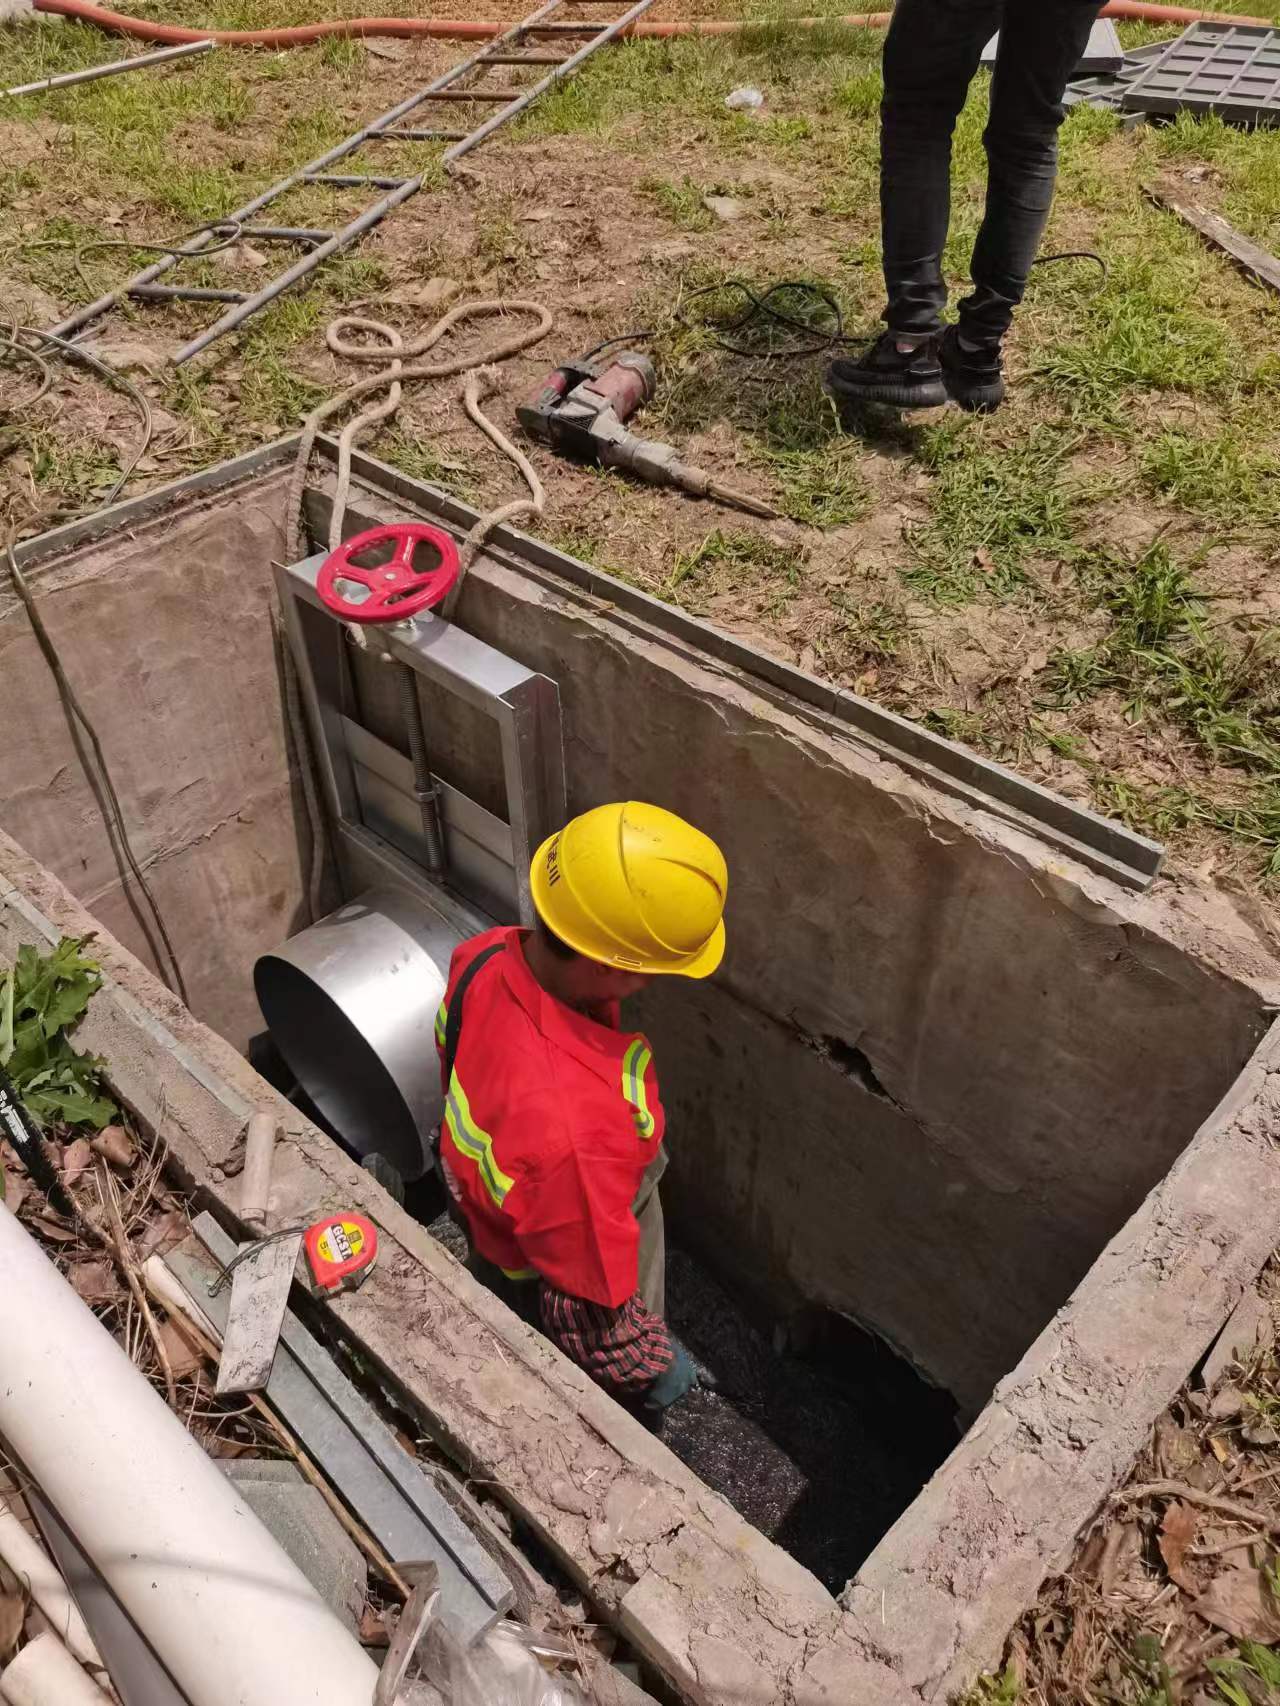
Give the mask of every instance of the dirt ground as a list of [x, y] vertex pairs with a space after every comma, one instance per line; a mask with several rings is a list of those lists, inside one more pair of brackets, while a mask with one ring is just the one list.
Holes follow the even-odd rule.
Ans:
[[1280, 1699], [1280, 1563], [1275, 1544], [1280, 1528], [1280, 1372], [1276, 1336], [1280, 1273], [1274, 1260], [1226, 1333], [1222, 1367], [1206, 1383], [1191, 1383], [1157, 1422], [1148, 1447], [1129, 1478], [1081, 1540], [1068, 1572], [1049, 1584], [1011, 1636], [1004, 1670], [977, 1683], [960, 1706], [1275, 1706]]
[[[504, 365], [500, 420], [554, 360], [621, 332], [649, 329], [662, 378], [641, 428], [782, 511], [772, 523], [531, 453], [549, 494], [540, 531], [560, 545], [818, 675], [878, 700], [1168, 842], [1174, 879], [1222, 883], [1276, 936], [1273, 885], [1280, 872], [1280, 678], [1274, 536], [1280, 509], [1280, 440], [1274, 426], [1280, 305], [1143, 196], [1143, 184], [1169, 176], [1265, 243], [1280, 244], [1280, 172], [1272, 140], [1206, 121], [1125, 133], [1111, 116], [1083, 109], [1067, 121], [1061, 190], [1046, 248], [1100, 255], [1038, 269], [1009, 352], [1013, 399], [990, 421], [944, 412], [839, 422], [820, 388], [827, 349], [796, 356], [762, 351], [753, 325], [742, 356], [718, 342], [744, 301], [726, 283], [801, 279], [835, 299], [851, 341], [874, 330], [879, 307], [875, 137], [879, 36], [867, 30], [800, 32], [772, 22], [737, 42], [646, 43], [611, 51], [443, 181], [424, 145], [396, 160], [428, 174], [428, 187], [316, 280], [175, 376], [163, 361], [207, 310], [129, 308], [92, 342], [148, 392], [159, 429], [129, 488], [137, 490], [281, 433], [356, 372], [324, 346], [324, 325], [338, 312], [374, 315], [415, 338], [450, 301], [535, 296], [553, 309], [557, 326], [541, 347]], [[333, 44], [291, 55], [248, 55], [32, 101], [0, 125], [0, 292], [8, 315], [39, 326], [118, 277], [140, 232], [165, 237], [217, 214], [438, 72], [462, 50], [440, 43]], [[15, 520], [46, 503], [81, 511], [106, 495], [137, 437], [133, 405], [95, 380], [59, 368], [51, 395], [27, 409], [15, 374], [0, 422], [0, 508]], [[462, 416], [455, 382], [415, 388], [372, 449], [483, 504], [512, 494], [513, 474]], [[983, 80], [957, 130], [951, 275], [962, 289], [968, 246], [981, 211]], [[64, 24], [19, 52], [0, 36], [0, 73], [102, 57], [101, 39]], [[252, 243], [203, 264], [199, 283], [256, 289], [272, 259]], [[309, 189], [293, 199], [286, 216], [325, 225], [355, 209], [349, 193]], [[263, 22], [256, 0], [207, 7], [179, 0], [163, 12], [186, 21]], [[819, 324], [813, 346], [837, 328], [811, 292], [784, 303]], [[726, 110], [726, 95], [746, 84], [765, 96], [758, 114]], [[292, 22], [309, 8], [292, 0], [269, 18]], [[444, 346], [483, 350], [492, 329]], [[110, 234], [121, 249], [77, 249]]]

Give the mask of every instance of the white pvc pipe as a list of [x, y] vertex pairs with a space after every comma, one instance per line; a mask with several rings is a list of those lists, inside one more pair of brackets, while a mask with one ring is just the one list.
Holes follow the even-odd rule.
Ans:
[[108, 1697], [87, 1674], [56, 1637], [47, 1632], [39, 1635], [25, 1646], [0, 1677], [0, 1695], [9, 1706], [109, 1706]]
[[77, 1658], [97, 1669], [103, 1668], [103, 1662], [62, 1576], [40, 1543], [29, 1534], [4, 1500], [0, 1498], [0, 1557], [24, 1586], [59, 1636], [65, 1641]]
[[0, 1206], [0, 1430], [193, 1706], [369, 1706], [378, 1674], [376, 1666], [267, 1531], [12, 1214]]

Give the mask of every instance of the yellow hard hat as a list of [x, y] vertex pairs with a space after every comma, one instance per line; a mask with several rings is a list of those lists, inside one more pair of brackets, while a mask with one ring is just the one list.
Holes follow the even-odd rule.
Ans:
[[541, 845], [530, 864], [532, 898], [542, 920], [559, 939], [588, 958], [620, 968], [646, 973], [674, 973], [695, 978], [710, 976], [722, 959], [726, 939], [722, 919], [729, 877], [725, 860], [716, 842], [675, 814], [649, 804], [631, 801], [600, 806], [575, 818]]

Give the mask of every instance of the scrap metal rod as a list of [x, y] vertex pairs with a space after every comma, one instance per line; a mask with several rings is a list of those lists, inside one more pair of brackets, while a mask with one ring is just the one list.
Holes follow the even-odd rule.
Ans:
[[57, 88], [80, 84], [177, 59], [207, 52], [216, 45], [211, 39], [197, 42], [167, 47], [81, 70], [57, 75], [0, 91], [0, 98], [25, 96]]

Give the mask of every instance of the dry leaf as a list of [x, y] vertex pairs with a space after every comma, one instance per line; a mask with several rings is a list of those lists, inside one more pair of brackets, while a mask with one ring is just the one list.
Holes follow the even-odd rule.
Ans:
[[973, 559], [974, 566], [985, 574], [990, 575], [996, 572], [997, 566], [990, 552], [984, 547], [980, 547], [975, 551]]
[[2, 1186], [0, 1197], [10, 1212], [17, 1216], [23, 1203], [30, 1194], [31, 1188], [27, 1177], [23, 1174], [11, 1172], [6, 1167], [3, 1172]]
[[70, 1185], [75, 1183], [91, 1164], [93, 1157], [89, 1141], [84, 1138], [77, 1138], [65, 1147], [61, 1160], [61, 1167], [64, 1183]]
[[1201, 1452], [1198, 1437], [1194, 1431], [1180, 1426], [1166, 1412], [1155, 1423], [1155, 1445], [1157, 1459], [1165, 1475], [1171, 1479], [1178, 1479], [1194, 1464], [1201, 1460]]
[[105, 1260], [87, 1260], [76, 1263], [68, 1270], [66, 1277], [83, 1301], [91, 1305], [113, 1301], [119, 1294], [119, 1284], [111, 1264]]
[[23, 1627], [25, 1615], [25, 1596], [20, 1589], [0, 1594], [0, 1659], [7, 1663], [15, 1648]]
[[361, 1614], [358, 1632], [358, 1638], [363, 1646], [381, 1647], [389, 1645], [389, 1635], [383, 1618], [375, 1612], [371, 1606], [366, 1605]]
[[1223, 1439], [1216, 1435], [1210, 1435], [1208, 1441], [1210, 1447], [1215, 1457], [1219, 1463], [1225, 1465], [1230, 1459], [1231, 1454]]
[[1280, 1639], [1280, 1609], [1269, 1585], [1259, 1570], [1251, 1564], [1233, 1561], [1219, 1573], [1195, 1602], [1195, 1610], [1205, 1621], [1239, 1639], [1249, 1639], [1268, 1645]]
[[78, 1234], [47, 1215], [39, 1215], [31, 1222], [43, 1238], [59, 1243], [78, 1243]]
[[1173, 1501], [1164, 1513], [1159, 1540], [1159, 1549], [1171, 1580], [1189, 1594], [1197, 1593], [1200, 1585], [1185, 1564], [1187, 1552], [1194, 1543], [1199, 1525], [1197, 1514], [1191, 1506]]
[[1216, 1420], [1230, 1420], [1239, 1415], [1243, 1409], [1244, 1401], [1241, 1391], [1236, 1386], [1226, 1385], [1215, 1394], [1209, 1405], [1209, 1414]]
[[122, 1126], [108, 1125], [90, 1142], [93, 1151], [121, 1170], [126, 1170], [132, 1166], [135, 1158], [135, 1150], [132, 1141]]
[[169, 1360], [172, 1373], [176, 1379], [181, 1379], [192, 1373], [203, 1365], [203, 1357], [172, 1319], [168, 1319], [159, 1324], [158, 1332]]
[[185, 1239], [190, 1229], [186, 1215], [180, 1210], [174, 1209], [158, 1216], [145, 1227], [135, 1246], [138, 1262], [144, 1262], [153, 1254], [163, 1255]]

